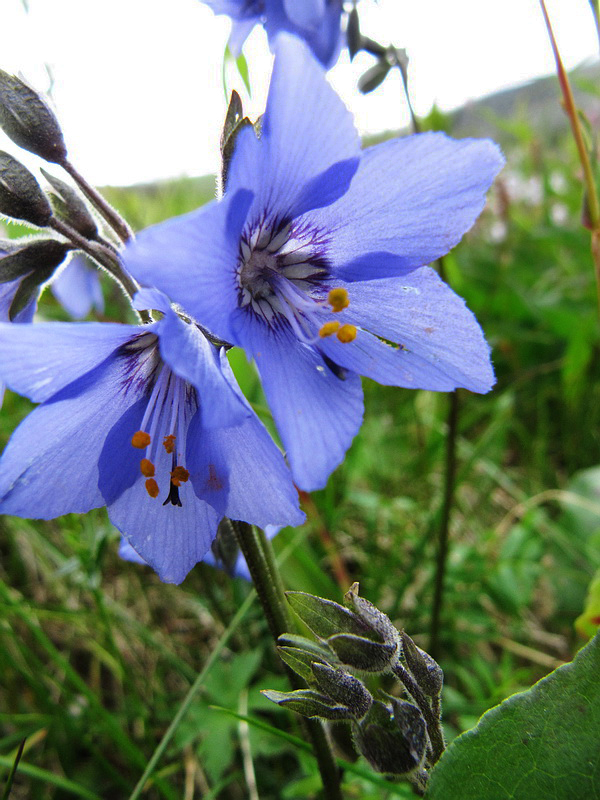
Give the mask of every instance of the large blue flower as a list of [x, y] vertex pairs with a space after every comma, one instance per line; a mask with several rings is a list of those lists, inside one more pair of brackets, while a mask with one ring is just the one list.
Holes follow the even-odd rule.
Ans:
[[110, 324], [44, 323], [29, 325], [0, 324], [0, 375], [12, 389], [40, 404], [14, 432], [0, 461], [0, 513], [45, 519], [106, 505], [112, 522], [120, 529], [136, 552], [157, 571], [163, 581], [178, 583], [207, 552], [223, 515], [260, 525], [301, 523], [303, 518], [291, 478], [279, 451], [240, 393], [231, 372], [223, 349], [217, 350], [193, 324], [187, 324], [154, 292], [147, 290], [140, 295], [141, 305], [157, 307], [166, 315], [160, 322], [146, 326]]
[[192, 213], [146, 230], [125, 253], [126, 265], [140, 281], [161, 287], [213, 332], [248, 351], [254, 357], [298, 486], [307, 491], [322, 487], [332, 469], [339, 464], [362, 420], [362, 394], [359, 373], [387, 385], [446, 391], [459, 387], [486, 393], [495, 382], [488, 347], [475, 317], [427, 264], [448, 252], [471, 226], [485, 204], [485, 193], [504, 162], [496, 145], [488, 140], [453, 140], [442, 134], [429, 133], [390, 141], [363, 151], [348, 111], [326, 81], [322, 70], [299, 40], [280, 38], [260, 139], [249, 126], [238, 137], [225, 197]]
[[256, 24], [263, 23], [272, 46], [278, 33], [285, 31], [301, 38], [307, 43], [318, 60], [326, 67], [332, 66], [337, 59], [342, 45], [341, 19], [343, 8], [343, 0], [203, 0], [217, 14], [226, 14], [232, 18], [232, 28], [229, 45], [234, 54], [238, 55], [249, 33]]

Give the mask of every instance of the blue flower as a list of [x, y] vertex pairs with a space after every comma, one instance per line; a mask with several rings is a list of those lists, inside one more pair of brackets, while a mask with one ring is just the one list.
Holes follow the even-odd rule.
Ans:
[[260, 139], [250, 126], [239, 133], [224, 198], [187, 215], [147, 229], [125, 253], [125, 265], [140, 281], [160, 287], [218, 336], [245, 349], [254, 358], [297, 484], [306, 491], [320, 488], [343, 457], [361, 423], [363, 407], [360, 374], [387, 385], [443, 391], [461, 387], [486, 393], [494, 382], [488, 346], [472, 313], [427, 265], [453, 248], [475, 221], [485, 203], [485, 193], [504, 162], [498, 147], [489, 140], [455, 140], [434, 132], [395, 139], [362, 151], [350, 114], [325, 79], [324, 73], [299, 40], [280, 38]]
[[342, 46], [341, 20], [343, 8], [343, 0], [203, 0], [217, 14], [226, 14], [232, 18], [232, 29], [229, 42], [230, 49], [237, 56], [240, 52], [247, 37], [255, 25], [263, 23], [272, 46], [278, 33], [287, 32], [299, 37], [307, 43], [318, 60], [326, 67], [331, 67], [337, 59]]
[[282, 456], [238, 390], [223, 349], [217, 350], [194, 325], [185, 323], [155, 291], [146, 290], [138, 295], [140, 305], [157, 308], [165, 314], [160, 322], [145, 326], [93, 323], [43, 323], [31, 325], [0, 324], [0, 375], [12, 389], [40, 404], [14, 432], [0, 460], [0, 513], [46, 519], [107, 505], [109, 517], [138, 554], [155, 569], [163, 581], [179, 583], [208, 550], [223, 515], [261, 525], [302, 523], [296, 492]]
[[84, 256], [80, 254], [73, 257], [68, 264], [51, 284], [52, 293], [73, 319], [82, 319], [88, 315], [93, 308], [101, 313], [104, 309], [104, 303], [98, 269], [89, 264]]

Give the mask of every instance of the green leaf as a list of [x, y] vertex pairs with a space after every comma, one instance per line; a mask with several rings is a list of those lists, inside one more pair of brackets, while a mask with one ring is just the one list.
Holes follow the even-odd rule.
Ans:
[[267, 690], [263, 690], [262, 694], [274, 703], [310, 718], [315, 717], [330, 720], [352, 719], [352, 715], [348, 708], [323, 695], [311, 690], [299, 690], [291, 692], [282, 692]]
[[597, 631], [600, 624], [600, 567], [596, 573], [589, 586], [584, 610], [575, 622], [575, 626], [579, 634], [586, 638], [592, 637]]
[[600, 784], [598, 777], [600, 714], [600, 638], [598, 634], [576, 657], [572, 663], [560, 667], [529, 690], [511, 697], [495, 708], [484, 714], [476, 728], [462, 735], [451, 744], [432, 772], [426, 796], [429, 800], [572, 800], [576, 798], [600, 799]]

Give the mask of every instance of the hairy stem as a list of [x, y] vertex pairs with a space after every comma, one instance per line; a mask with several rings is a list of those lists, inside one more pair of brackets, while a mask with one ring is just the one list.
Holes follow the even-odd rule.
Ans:
[[70, 175], [77, 184], [81, 190], [117, 235], [122, 242], [126, 243], [133, 238], [133, 233], [129, 225], [94, 187], [85, 180], [85, 179], [67, 159], [60, 164], [66, 172]]
[[[231, 521], [240, 548], [245, 558], [260, 602], [275, 643], [281, 634], [289, 632], [291, 628], [282, 582], [273, 555], [271, 546], [263, 531], [243, 522]], [[306, 720], [305, 727], [311, 740], [321, 776], [325, 800], [342, 800], [339, 770], [335, 762], [328, 739], [321, 723], [315, 720]], [[305, 688], [299, 678], [290, 670], [286, 670], [293, 688]]]

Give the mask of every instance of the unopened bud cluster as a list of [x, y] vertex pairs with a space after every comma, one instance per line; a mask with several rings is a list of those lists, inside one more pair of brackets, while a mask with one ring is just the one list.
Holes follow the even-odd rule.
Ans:
[[[359, 594], [356, 582], [345, 595], [346, 606], [303, 592], [287, 592], [287, 598], [294, 611], [315, 636], [317, 641], [291, 634], [281, 635], [279, 651], [285, 663], [308, 683], [308, 689], [291, 692], [264, 691], [267, 698], [305, 716], [334, 721], [345, 720], [351, 725], [356, 748], [377, 772], [408, 778], [421, 790], [427, 781], [427, 769], [435, 763], [443, 748], [440, 717], [440, 698], [443, 681], [442, 670], [432, 657], [416, 645], [404, 631], [398, 631], [387, 616]], [[406, 700], [380, 692], [375, 698], [365, 684], [368, 674], [392, 673], [399, 680]]]

